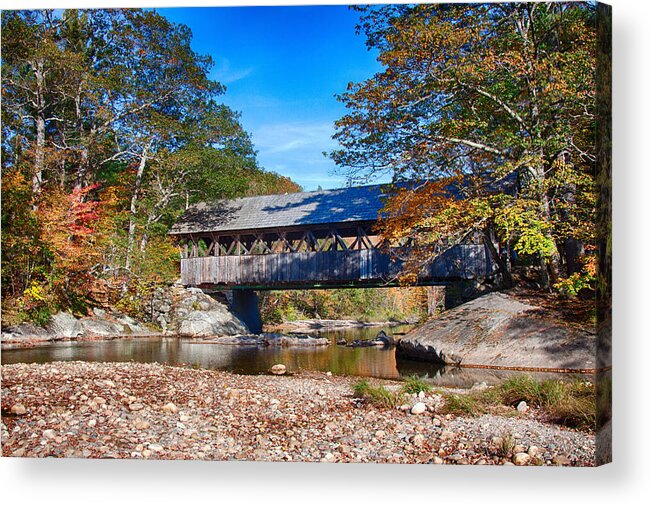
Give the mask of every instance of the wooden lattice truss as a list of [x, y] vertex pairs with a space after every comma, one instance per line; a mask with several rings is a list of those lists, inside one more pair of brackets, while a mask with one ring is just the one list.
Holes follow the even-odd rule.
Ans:
[[372, 250], [383, 246], [383, 239], [373, 233], [371, 225], [360, 225], [353, 227], [340, 228], [336, 227], [324, 227], [301, 230], [273, 230], [261, 232], [248, 231], [239, 233], [223, 234], [218, 235], [213, 233], [187, 236], [182, 243], [182, 257], [187, 258], [210, 256], [233, 256], [287, 253], [343, 251], [358, 250]]

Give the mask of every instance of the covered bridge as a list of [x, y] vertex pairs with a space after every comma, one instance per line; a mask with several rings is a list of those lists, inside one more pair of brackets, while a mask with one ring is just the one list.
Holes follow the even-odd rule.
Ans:
[[[182, 249], [181, 276], [183, 284], [208, 288], [249, 289], [254, 290], [304, 288], [371, 287], [394, 285], [402, 264], [391, 249], [382, 247], [382, 239], [373, 230], [384, 204], [386, 185], [371, 185], [330, 190], [250, 197], [199, 204], [190, 207], [169, 232], [178, 239]], [[432, 261], [419, 275], [418, 284], [436, 284], [485, 276], [494, 270], [489, 255], [482, 244], [469, 244], [454, 247]]]

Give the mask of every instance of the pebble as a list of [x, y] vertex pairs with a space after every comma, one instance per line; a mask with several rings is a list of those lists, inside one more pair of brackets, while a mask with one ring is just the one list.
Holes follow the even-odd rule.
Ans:
[[411, 413], [414, 414], [421, 414], [427, 411], [427, 406], [422, 402], [417, 402], [411, 409]]
[[134, 427], [139, 430], [144, 430], [150, 428], [150, 423], [146, 421], [144, 421], [139, 418], [137, 418], [133, 423]]
[[414, 445], [415, 446], [419, 447], [423, 445], [425, 441], [425, 437], [422, 434], [418, 434], [414, 436], [412, 441]]
[[529, 409], [529, 407], [525, 401], [520, 401], [517, 406], [517, 411], [523, 413], [527, 412]]
[[[287, 377], [245, 376], [217, 371], [199, 370], [153, 364], [68, 362], [57, 364], [58, 377], [41, 364], [0, 365], [3, 379], [3, 406], [30, 405], [22, 417], [3, 417], [2, 435], [2, 455], [32, 457], [49, 456], [96, 458], [157, 458], [180, 459], [410, 463], [505, 465], [535, 464], [584, 466], [593, 464], [595, 444], [592, 434], [540, 422], [533, 416], [523, 417], [436, 415], [412, 416], [408, 413], [419, 404], [434, 409], [439, 394], [429, 394], [401, 407], [404, 411], [379, 407], [352, 399], [353, 378], [298, 372]], [[521, 451], [504, 458], [497, 442], [508, 435]], [[400, 385], [390, 380], [383, 380], [388, 389], [399, 389]]]
[[564, 456], [554, 456], [551, 460], [551, 461], [553, 465], [562, 466], [566, 466], [570, 465], [571, 461], [570, 459]]
[[527, 453], [521, 452], [519, 452], [514, 455], [513, 459], [513, 463], [516, 465], [526, 465], [529, 461], [531, 457]]
[[27, 411], [24, 405], [22, 404], [16, 404], [11, 407], [11, 413], [17, 415], [22, 415], [26, 413]]
[[534, 457], [538, 455], [540, 452], [540, 448], [534, 445], [533, 445], [528, 448], [527, 452], [530, 457]]
[[162, 409], [164, 412], [171, 413], [176, 413], [178, 412], [178, 408], [177, 407], [174, 403], [170, 402], [169, 402], [163, 406]]
[[276, 364], [271, 367], [271, 370], [272, 374], [277, 375], [284, 375], [286, 372], [286, 366], [282, 364]]

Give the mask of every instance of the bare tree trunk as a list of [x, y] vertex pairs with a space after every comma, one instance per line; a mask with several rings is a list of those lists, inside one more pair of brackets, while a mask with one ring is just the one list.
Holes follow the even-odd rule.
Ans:
[[131, 198], [127, 248], [125, 263], [125, 267], [128, 271], [131, 266], [131, 259], [135, 237], [137, 203], [142, 182], [142, 180], [151, 143], [148, 143], [144, 148], [140, 158], [140, 162], [137, 171]]
[[483, 228], [483, 240], [489, 251], [493, 259], [497, 265], [505, 287], [509, 288], [513, 286], [513, 279], [507, 263], [504, 258], [500, 255], [495, 246], [493, 240], [492, 228], [489, 225]]
[[149, 234], [148, 232], [144, 232], [140, 243], [140, 251], [144, 253], [146, 249], [147, 243], [148, 245]]
[[79, 137], [79, 146], [81, 153], [81, 157], [75, 180], [75, 188], [79, 189], [85, 186], [88, 182], [89, 164], [89, 153], [88, 146], [85, 141], [83, 112], [81, 107], [82, 87], [84, 82], [80, 82], [75, 99], [75, 103], [77, 126], [77, 133]]
[[34, 69], [37, 87], [36, 100], [37, 105], [36, 118], [36, 144], [34, 173], [32, 181], [32, 191], [34, 199], [34, 210], [38, 207], [37, 201], [42, 189], [45, 154], [45, 86], [44, 64], [41, 59], [33, 65]]

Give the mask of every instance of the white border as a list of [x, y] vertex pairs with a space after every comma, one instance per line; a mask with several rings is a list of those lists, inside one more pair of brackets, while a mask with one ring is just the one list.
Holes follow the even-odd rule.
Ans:
[[[279, 464], [229, 462], [160, 462], [11, 459], [0, 459], [0, 496], [5, 504], [81, 505], [152, 504], [333, 504], [437, 504], [535, 504], [554, 505], [577, 504], [647, 504], [651, 496], [650, 393], [647, 369], [651, 353], [651, 333], [649, 329], [649, 251], [651, 184], [649, 120], [651, 25], [651, 2], [644, 0], [612, 0], [614, 19], [614, 295], [614, 464], [596, 469], [460, 467], [377, 465]], [[180, 0], [134, 1], [76, 1], [0, 0], [0, 8], [164, 6], [185, 6]], [[340, 1], [240, 1], [192, 0], [186, 6], [345, 3]]]

